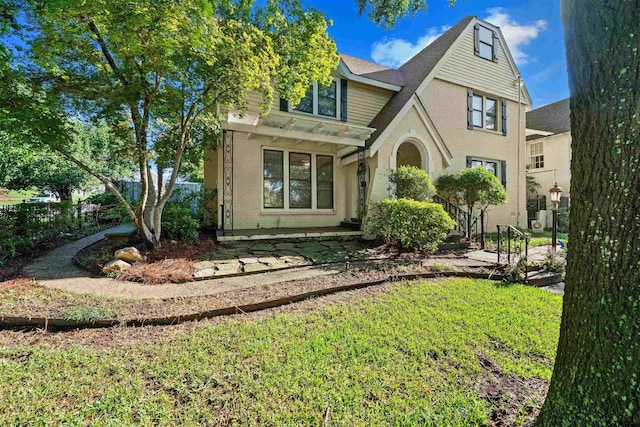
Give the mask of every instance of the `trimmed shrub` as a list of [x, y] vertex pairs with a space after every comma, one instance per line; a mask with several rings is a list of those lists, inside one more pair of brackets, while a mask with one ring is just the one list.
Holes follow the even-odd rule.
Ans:
[[193, 219], [191, 209], [172, 202], [166, 204], [163, 212], [161, 224], [162, 226], [162, 236], [168, 239], [175, 240], [187, 243], [193, 243], [198, 240], [199, 236], [198, 232], [199, 226], [198, 220]]
[[368, 222], [372, 232], [383, 239], [388, 244], [404, 249], [417, 249], [428, 252], [435, 252], [438, 244], [444, 241], [450, 231], [455, 227], [455, 223], [445, 211], [442, 205], [434, 203], [423, 202], [407, 199], [387, 199], [376, 203], [372, 206], [370, 218]]
[[395, 194], [397, 198], [413, 199], [419, 201], [428, 201], [436, 194], [436, 190], [427, 172], [422, 169], [412, 166], [400, 166], [391, 172], [389, 176], [389, 181], [395, 189]]

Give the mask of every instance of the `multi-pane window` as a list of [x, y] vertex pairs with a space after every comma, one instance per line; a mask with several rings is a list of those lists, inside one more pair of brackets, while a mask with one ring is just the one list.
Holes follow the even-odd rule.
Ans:
[[296, 111], [304, 112], [308, 113], [313, 114], [314, 110], [314, 88], [312, 85], [307, 91], [304, 98], [300, 102], [295, 108]]
[[536, 169], [544, 168], [544, 141], [533, 143], [530, 144], [530, 162], [531, 168]]
[[263, 205], [265, 209], [334, 209], [334, 156], [307, 153], [291, 152], [284, 150], [264, 149], [263, 178]]
[[494, 60], [494, 51], [495, 47], [494, 42], [495, 40], [493, 31], [481, 25], [477, 25], [476, 30], [476, 52], [479, 57], [489, 60]]
[[491, 130], [497, 130], [497, 100], [489, 98], [485, 98], [485, 128]]
[[318, 86], [318, 114], [321, 115], [331, 117], [337, 117], [337, 83], [335, 80], [327, 87]]
[[471, 107], [471, 123], [473, 127], [484, 128], [490, 130], [498, 130], [498, 100], [480, 95], [473, 94], [472, 98]]
[[282, 151], [268, 150], [264, 150], [263, 182], [264, 208], [284, 208], [284, 160]]
[[311, 155], [302, 153], [289, 153], [289, 207], [293, 209], [311, 209], [312, 192], [311, 183]]
[[314, 83], [307, 91], [305, 96], [296, 107], [290, 109], [290, 111], [295, 111], [327, 117], [339, 118], [340, 103], [338, 101], [340, 98], [340, 87], [336, 79], [327, 87]]
[[483, 127], [483, 97], [474, 94], [472, 104], [472, 120], [473, 126], [478, 127]]
[[333, 157], [317, 155], [316, 158], [316, 170], [317, 192], [317, 209], [333, 209], [333, 161]]
[[487, 170], [491, 172], [497, 177], [499, 176], [498, 163], [499, 162], [494, 160], [476, 159], [472, 159], [471, 161], [471, 165], [472, 167], [481, 166], [485, 168]]

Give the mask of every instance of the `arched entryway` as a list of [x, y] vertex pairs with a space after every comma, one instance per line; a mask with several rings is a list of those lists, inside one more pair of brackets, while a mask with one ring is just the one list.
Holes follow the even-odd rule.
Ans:
[[390, 159], [390, 169], [392, 170], [399, 166], [414, 166], [423, 169], [430, 175], [433, 173], [433, 160], [426, 141], [417, 134], [411, 133], [400, 137], [393, 146]]
[[419, 168], [423, 168], [422, 156], [420, 152], [414, 143], [410, 141], [406, 141], [401, 144], [398, 148], [396, 155], [396, 167], [403, 166], [413, 166]]

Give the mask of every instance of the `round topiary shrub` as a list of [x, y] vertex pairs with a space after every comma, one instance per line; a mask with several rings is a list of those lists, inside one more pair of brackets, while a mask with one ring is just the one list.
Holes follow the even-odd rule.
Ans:
[[390, 172], [389, 182], [395, 189], [395, 194], [398, 199], [405, 198], [420, 201], [428, 201], [436, 194], [436, 190], [427, 172], [414, 166], [401, 166]]
[[440, 204], [424, 202], [407, 199], [386, 199], [374, 204], [371, 209], [371, 214], [368, 221], [371, 232], [384, 239], [385, 243], [403, 249], [417, 249], [427, 252], [435, 252], [438, 244], [444, 241], [450, 231], [455, 227], [455, 223], [445, 211]]

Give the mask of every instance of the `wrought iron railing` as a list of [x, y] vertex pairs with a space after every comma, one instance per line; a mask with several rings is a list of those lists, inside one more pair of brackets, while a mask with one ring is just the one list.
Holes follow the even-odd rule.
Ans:
[[[498, 264], [506, 262], [508, 264], [515, 264], [524, 259], [526, 265], [528, 257], [528, 250], [530, 238], [527, 235], [511, 225], [497, 225], [497, 260]], [[526, 270], [525, 272], [525, 280], [526, 278]]]
[[484, 217], [484, 210], [481, 210], [479, 215], [469, 215], [469, 213], [448, 200], [436, 195], [433, 199], [435, 203], [438, 203], [442, 205], [444, 209], [456, 223], [455, 231], [463, 235], [468, 241], [477, 241], [484, 250], [485, 244]]

